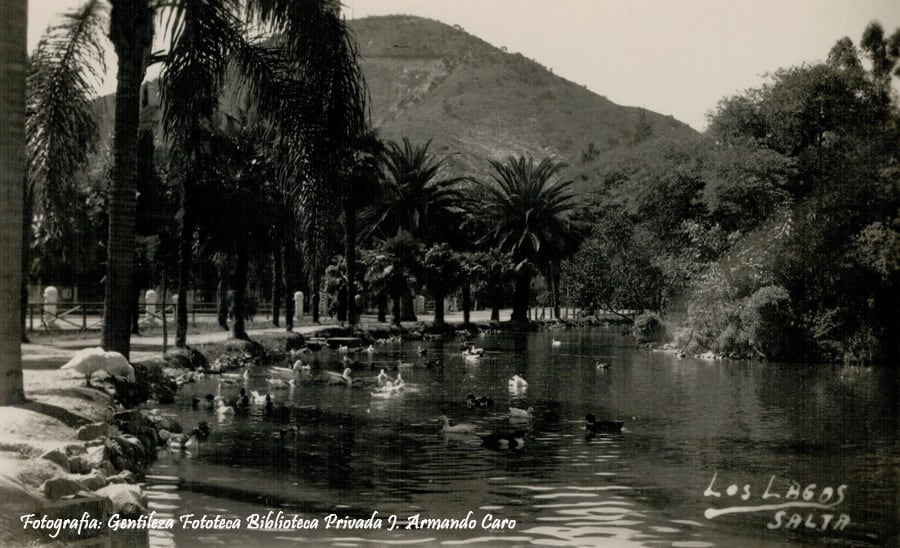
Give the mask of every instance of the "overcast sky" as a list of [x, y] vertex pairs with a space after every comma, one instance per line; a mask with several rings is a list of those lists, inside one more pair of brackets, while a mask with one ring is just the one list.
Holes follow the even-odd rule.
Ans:
[[[642, 107], [673, 116], [702, 131], [706, 125], [705, 115], [721, 98], [761, 84], [765, 73], [784, 67], [823, 60], [838, 37], [848, 36], [857, 44], [867, 23], [879, 19], [888, 34], [900, 26], [900, 0], [552, 0], [344, 0], [346, 18], [403, 13], [430, 18], [456, 25], [496, 46], [521, 53], [568, 79], [583, 85], [619, 104]], [[33, 47], [54, 13], [81, 3], [77, 0], [30, 0], [29, 5], [29, 50]], [[115, 90], [110, 77], [101, 90], [105, 93]]]

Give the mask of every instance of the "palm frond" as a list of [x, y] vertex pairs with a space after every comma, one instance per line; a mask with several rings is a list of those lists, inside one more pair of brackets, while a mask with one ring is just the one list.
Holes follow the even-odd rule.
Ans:
[[42, 214], [53, 227], [59, 212], [75, 204], [75, 175], [84, 163], [96, 140], [97, 127], [92, 105], [97, 86], [106, 72], [104, 57], [105, 44], [106, 6], [99, 0], [91, 0], [79, 8], [64, 14], [48, 28], [41, 38], [33, 55], [27, 81], [28, 89], [26, 131], [29, 171], [30, 194], [35, 198], [35, 214]]

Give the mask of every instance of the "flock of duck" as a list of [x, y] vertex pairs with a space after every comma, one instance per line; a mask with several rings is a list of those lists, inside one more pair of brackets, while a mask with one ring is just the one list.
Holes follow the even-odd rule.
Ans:
[[[297, 386], [300, 382], [368, 389], [372, 399], [384, 400], [397, 397], [416, 388], [403, 378], [403, 370], [414, 367], [441, 367], [441, 359], [430, 360], [420, 364], [398, 361], [392, 365], [379, 368], [378, 375], [360, 378], [353, 377], [354, 368], [362, 366], [348, 357], [354, 350], [340, 345], [337, 349], [344, 367], [340, 372], [321, 369], [315, 377], [312, 366], [304, 362], [301, 355], [307, 353], [306, 349], [291, 352], [290, 359], [294, 360], [292, 367], [270, 366], [253, 371], [248, 367], [239, 373], [219, 373], [217, 394], [207, 394], [203, 399], [195, 395], [192, 399], [193, 409], [203, 406], [221, 422], [242, 414], [249, 414], [252, 408], [261, 408], [264, 417], [281, 422], [290, 422], [291, 408], [280, 402], [276, 405], [275, 389]], [[525, 446], [525, 428], [518, 428], [533, 421], [535, 411], [534, 407], [523, 408], [508, 406], [508, 419], [514, 430], [507, 432], [480, 433], [475, 424], [463, 422], [453, 423], [448, 416], [442, 415], [437, 419], [441, 424], [440, 431], [445, 434], [477, 436], [484, 447], [500, 450], [518, 450]], [[204, 421], [188, 433], [167, 435], [168, 446], [172, 451], [190, 450], [209, 437], [211, 431], [208, 422]], [[620, 433], [624, 423], [620, 421], [601, 421], [589, 412], [585, 418], [585, 429], [588, 436], [599, 433], [612, 434]], [[517, 374], [508, 379], [508, 393], [512, 396], [523, 396], [527, 390], [529, 381]], [[465, 399], [466, 408], [493, 408], [495, 403], [491, 397], [469, 393]], [[481, 359], [485, 354], [485, 350], [466, 342], [461, 351], [462, 358], [468, 363]], [[299, 431], [296, 425], [274, 432], [271, 437], [282, 441], [297, 436]], [[265, 393], [244, 388], [251, 378], [264, 378], [270, 391]], [[236, 398], [231, 402], [221, 393], [233, 387], [239, 388]], [[188, 378], [179, 378], [179, 384], [195, 381], [202, 377], [203, 373], [190, 373]], [[371, 356], [375, 354], [375, 347], [371, 345], [361, 351]], [[427, 350], [419, 347], [417, 354], [421, 357], [427, 356]], [[609, 368], [607, 363], [596, 363], [598, 369]], [[551, 344], [556, 347], [562, 344], [554, 339]], [[397, 371], [395, 376], [389, 375], [386, 370]]]

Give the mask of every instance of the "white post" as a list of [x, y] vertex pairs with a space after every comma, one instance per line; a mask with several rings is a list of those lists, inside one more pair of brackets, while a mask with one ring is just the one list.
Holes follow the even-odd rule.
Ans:
[[150, 288], [145, 294], [145, 318], [148, 325], [155, 325], [155, 316], [157, 312], [157, 306], [159, 297], [156, 291]]
[[48, 286], [43, 293], [43, 312], [45, 324], [50, 327], [55, 326], [55, 321], [57, 309], [57, 305], [59, 296], [58, 290], [53, 286]]
[[295, 292], [293, 297], [294, 301], [295, 314], [295, 318], [299, 320], [303, 319], [304, 311], [304, 294], [300, 291]]

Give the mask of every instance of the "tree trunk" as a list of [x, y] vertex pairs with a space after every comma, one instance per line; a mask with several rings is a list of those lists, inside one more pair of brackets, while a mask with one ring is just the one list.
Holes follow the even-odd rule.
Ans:
[[356, 309], [355, 295], [356, 257], [356, 212], [349, 199], [345, 201], [344, 209], [346, 229], [345, 244], [346, 269], [347, 279], [346, 290], [347, 316], [348, 324], [352, 327], [356, 326], [359, 322], [358, 313]]
[[401, 301], [401, 317], [403, 321], [416, 321], [417, 317], [415, 313], [414, 298], [412, 294], [407, 293], [402, 296]]
[[377, 298], [377, 303], [378, 315], [377, 320], [381, 323], [386, 323], [387, 319], [388, 297], [386, 293], [380, 292]]
[[217, 308], [217, 319], [219, 326], [225, 330], [229, 330], [228, 319], [229, 306], [228, 291], [228, 285], [226, 280], [227, 272], [225, 265], [223, 264], [218, 269], [219, 278], [217, 288], [218, 307]]
[[140, 91], [152, 42], [153, 28], [153, 13], [148, 0], [113, 0], [110, 21], [110, 38], [116, 52], [118, 61], [115, 112], [113, 156], [114, 160], [113, 175], [108, 195], [109, 231], [107, 250], [107, 267], [102, 334], [102, 347], [108, 351], [118, 351], [128, 358], [130, 353], [130, 330], [131, 294], [133, 282], [133, 257], [134, 253], [137, 180], [137, 148], [140, 107]]
[[283, 281], [283, 287], [285, 298], [285, 328], [287, 332], [293, 331], [295, 312], [294, 293], [297, 287], [297, 278], [296, 273], [298, 269], [297, 253], [295, 247], [295, 235], [294, 226], [291, 221], [288, 221], [285, 227], [285, 233], [281, 248], [282, 257]]
[[140, 336], [140, 311], [141, 289], [136, 282], [132, 290], [131, 311], [131, 334]]
[[528, 320], [527, 315], [530, 297], [531, 271], [525, 266], [516, 274], [515, 281], [515, 289], [513, 299], [513, 310], [511, 320], [524, 322]]
[[320, 323], [320, 300], [321, 276], [318, 271], [317, 264], [312, 276], [312, 284], [311, 307], [312, 321], [315, 325]]
[[401, 324], [401, 297], [396, 295], [393, 299], [392, 324], [399, 327]]
[[22, 232], [24, 196], [23, 192], [26, 179], [25, 144], [25, 80], [28, 63], [26, 44], [27, 3], [23, 0], [1, 0], [0, 5], [0, 114], [0, 186], [0, 272], [0, 339], [0, 407], [24, 402], [21, 344], [23, 324], [20, 317], [22, 278]]
[[434, 294], [435, 301], [434, 320], [434, 326], [437, 328], [443, 328], [445, 324], [444, 305], [444, 300], [447, 295]]
[[281, 304], [284, 297], [283, 266], [281, 244], [277, 240], [272, 255], [273, 272], [271, 297], [272, 299], [272, 322], [275, 327], [280, 327], [280, 322]]
[[31, 226], [33, 214], [33, 194], [27, 181], [26, 182], [24, 192], [25, 195], [22, 219], [21, 262], [21, 282], [20, 305], [21, 333], [21, 343], [28, 343], [27, 328], [28, 298], [28, 288], [31, 258], [30, 248], [32, 239]]
[[249, 254], [245, 242], [239, 242], [237, 250], [233, 281], [233, 302], [232, 306], [233, 314], [233, 325], [232, 336], [237, 339], [249, 339], [245, 329], [245, 318], [246, 314], [245, 307], [248, 277], [249, 261]]
[[193, 261], [192, 245], [193, 241], [193, 226], [188, 185], [190, 181], [185, 181], [182, 186], [181, 201], [181, 227], [179, 241], [178, 285], [176, 305], [176, 324], [175, 347], [180, 348], [186, 348], [186, 342], [188, 323], [187, 290], [190, 283], [191, 266]]
[[462, 298], [463, 316], [464, 324], [467, 325], [470, 323], [471, 310], [472, 306], [471, 291], [471, 286], [468, 277], [464, 281], [462, 287]]
[[561, 307], [560, 303], [561, 291], [560, 289], [561, 277], [560, 269], [557, 264], [551, 271], [553, 300], [554, 308], [554, 315], [557, 320], [561, 320]]

